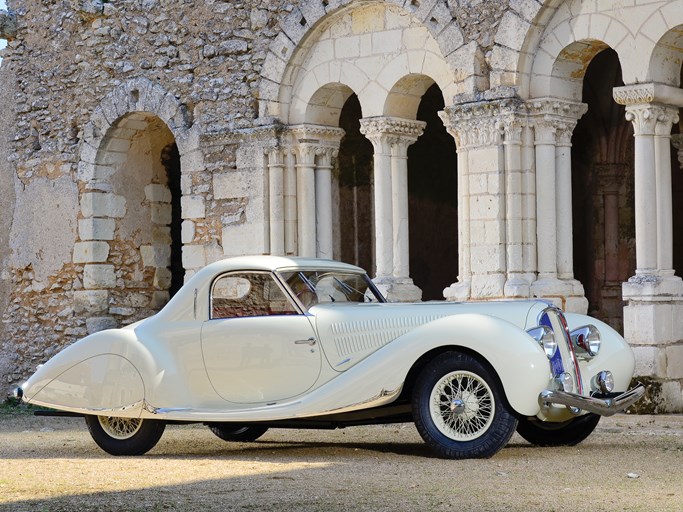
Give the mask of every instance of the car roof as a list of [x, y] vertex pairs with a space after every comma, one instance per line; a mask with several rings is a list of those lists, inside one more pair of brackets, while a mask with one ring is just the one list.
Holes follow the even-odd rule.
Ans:
[[349, 264], [329, 259], [286, 256], [260, 255], [253, 255], [249, 256], [241, 256], [222, 259], [209, 265], [205, 269], [213, 273], [217, 273], [238, 270], [262, 270], [269, 271], [295, 269], [321, 269], [338, 270], [356, 272], [365, 272], [362, 268]]

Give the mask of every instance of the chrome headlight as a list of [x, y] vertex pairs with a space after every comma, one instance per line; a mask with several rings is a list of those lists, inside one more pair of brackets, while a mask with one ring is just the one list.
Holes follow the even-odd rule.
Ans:
[[586, 325], [573, 330], [570, 335], [572, 343], [579, 355], [586, 355], [590, 357], [593, 357], [599, 353], [601, 345], [601, 340], [599, 330], [594, 325]]
[[527, 332], [531, 337], [535, 339], [544, 350], [548, 358], [551, 359], [557, 350], [557, 343], [553, 332], [550, 327], [543, 325], [528, 330]]

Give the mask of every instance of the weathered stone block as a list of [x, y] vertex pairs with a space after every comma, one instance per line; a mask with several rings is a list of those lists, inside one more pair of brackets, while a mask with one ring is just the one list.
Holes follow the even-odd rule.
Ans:
[[195, 234], [195, 222], [188, 220], [183, 220], [181, 227], [181, 242], [184, 244], [190, 244], [194, 240]]
[[109, 193], [93, 193], [82, 193], [80, 206], [83, 217], [108, 217], [119, 218], [125, 216], [126, 210], [126, 201], [125, 197]]
[[151, 202], [171, 203], [171, 193], [168, 186], [160, 184], [149, 184], [144, 188], [145, 194], [146, 199]]
[[231, 256], [247, 254], [261, 254], [265, 253], [264, 236], [263, 226], [260, 224], [243, 224], [226, 227], [222, 230], [222, 243], [225, 256]]
[[109, 296], [109, 292], [105, 290], [80, 290], [74, 292], [74, 312], [78, 314], [85, 313], [90, 314], [94, 314], [107, 311], [109, 306], [108, 302]]
[[101, 317], [91, 317], [86, 319], [86, 327], [88, 334], [92, 334], [103, 330], [116, 328], [118, 327], [118, 323], [115, 318], [108, 316]]
[[88, 241], [86, 242], [78, 242], [74, 245], [73, 258], [73, 262], [76, 263], [105, 262], [108, 257], [110, 248], [108, 243], [103, 241]]
[[83, 285], [85, 289], [100, 289], [113, 288], [117, 282], [113, 265], [105, 264], [86, 264], [84, 270]]
[[632, 348], [636, 363], [634, 373], [635, 377], [652, 377], [661, 376], [666, 373], [666, 351], [654, 346], [634, 346]]
[[151, 221], [156, 224], [163, 225], [169, 225], [172, 220], [172, 209], [171, 204], [165, 203], [155, 203], [150, 206], [151, 214]]
[[666, 372], [666, 376], [671, 379], [683, 379], [683, 344], [674, 345], [666, 347], [666, 359], [667, 363]]
[[182, 249], [182, 257], [183, 267], [187, 269], [196, 269], [204, 267], [206, 264], [206, 255], [204, 246], [200, 245], [185, 245]]
[[204, 197], [200, 196], [183, 196], [181, 199], [182, 218], [187, 219], [194, 219], [205, 218], [206, 213]]
[[161, 267], [166, 267], [170, 265], [171, 253], [170, 245], [144, 245], [140, 247], [140, 251], [144, 266]]
[[170, 287], [172, 278], [172, 274], [169, 268], [165, 267], [158, 267], [155, 271], [153, 282], [154, 287], [160, 290], [166, 290]]

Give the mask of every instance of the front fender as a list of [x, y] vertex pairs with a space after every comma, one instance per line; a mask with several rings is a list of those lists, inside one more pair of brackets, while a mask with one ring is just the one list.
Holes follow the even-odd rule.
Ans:
[[539, 393], [547, 388], [550, 377], [550, 369], [547, 357], [538, 344], [522, 329], [502, 319], [481, 314], [461, 314], [440, 319], [424, 325], [408, 333], [381, 349], [368, 359], [375, 357], [400, 359], [404, 363], [399, 374], [404, 380], [410, 368], [405, 362], [415, 361], [432, 350], [446, 346], [457, 348], [465, 348], [477, 354], [490, 364], [499, 377], [506, 397], [510, 405], [517, 413], [527, 416], [535, 416], [540, 409], [538, 402]]
[[591, 324], [598, 328], [602, 342], [599, 354], [595, 357], [585, 362], [581, 362], [583, 383], [585, 389], [590, 389], [591, 379], [600, 371], [606, 370], [612, 372], [615, 391], [625, 391], [629, 388], [635, 367], [635, 357], [631, 348], [620, 334], [607, 324], [593, 317], [574, 313], [564, 313], [570, 331], [581, 326]]

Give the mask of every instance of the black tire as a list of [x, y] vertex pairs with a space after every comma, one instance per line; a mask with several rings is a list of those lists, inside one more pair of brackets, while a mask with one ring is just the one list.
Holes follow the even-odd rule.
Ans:
[[517, 419], [506, 402], [498, 376], [472, 356], [456, 352], [446, 352], [427, 364], [418, 377], [413, 392], [412, 404], [414, 421], [418, 431], [426, 443], [439, 457], [453, 459], [490, 458], [506, 445], [516, 429]]
[[526, 440], [534, 445], [550, 447], [555, 446], [573, 446], [581, 442], [589, 436], [596, 427], [601, 417], [600, 415], [589, 413], [561, 423], [543, 422], [534, 418], [520, 418], [518, 423], [517, 432]]
[[225, 441], [232, 442], [249, 442], [254, 441], [263, 435], [268, 429], [267, 427], [253, 426], [248, 426], [232, 423], [214, 423], [208, 425], [210, 429], [216, 436]]
[[90, 434], [99, 447], [111, 455], [120, 456], [135, 456], [144, 454], [154, 447], [161, 437], [165, 429], [165, 422], [157, 420], [147, 420], [87, 415], [85, 419]]

